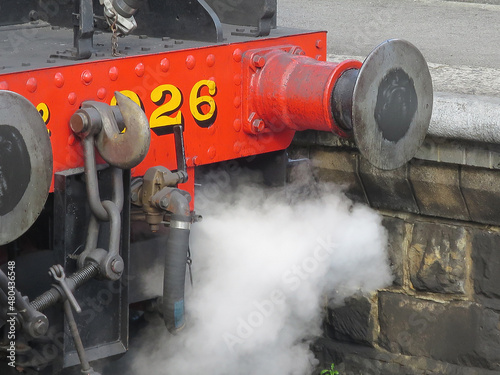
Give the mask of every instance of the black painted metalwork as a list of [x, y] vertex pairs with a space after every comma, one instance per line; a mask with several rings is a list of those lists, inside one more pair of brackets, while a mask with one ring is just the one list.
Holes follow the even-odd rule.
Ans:
[[389, 71], [382, 80], [379, 86], [374, 116], [383, 136], [388, 140], [393, 142], [397, 142], [406, 134], [409, 129], [417, 111], [418, 104], [418, 100], [413, 80], [408, 75], [402, 68], [398, 68]]
[[94, 20], [93, 5], [92, 0], [80, 0], [75, 2], [75, 13], [73, 14], [74, 34], [74, 46], [76, 50], [73, 57], [77, 60], [89, 58], [92, 54], [93, 48]]
[[354, 88], [359, 73], [359, 69], [350, 69], [343, 73], [336, 82], [331, 98], [331, 105], [333, 116], [337, 125], [346, 131], [351, 132], [353, 127], [352, 122], [352, 100]]
[[[130, 207], [126, 202], [122, 214], [121, 254], [124, 264], [124, 268], [121, 280], [114, 281], [100, 280], [91, 280], [83, 284], [74, 294], [82, 309], [82, 313], [75, 316], [87, 357], [91, 361], [125, 352], [128, 345], [128, 283]], [[68, 274], [74, 273], [77, 268], [76, 262], [72, 260], [74, 254], [82, 250], [86, 240], [86, 228], [91, 211], [88, 205], [81, 205], [87, 198], [86, 188], [82, 170], [71, 170], [56, 174], [55, 178], [54, 227], [54, 249], [57, 255], [58, 262], [63, 265]], [[81, 363], [73, 341], [70, 337], [65, 336], [61, 346], [62, 354], [55, 365], [56, 368], [64, 368]], [[99, 180], [100, 196], [104, 199], [112, 199], [113, 172], [111, 168], [99, 171]], [[104, 248], [108, 247], [110, 226], [108, 222], [101, 223], [97, 247]], [[130, 173], [124, 173], [124, 191], [126, 197], [130, 195]], [[59, 319], [65, 319], [60, 313]]]
[[186, 164], [185, 149], [184, 143], [183, 130], [182, 126], [178, 125], [177, 124], [174, 128], [175, 145], [177, 165], [177, 171], [182, 171], [186, 172], [187, 170]]
[[[203, 0], [190, 1], [180, 0], [149, 0], [149, 13], [138, 14], [137, 21], [139, 25], [138, 30], [142, 30], [150, 34], [165, 36], [181, 39], [211, 42], [223, 42], [223, 33], [221, 21], [212, 8]], [[149, 24], [144, 25], [145, 21]]]
[[221, 22], [236, 25], [249, 26], [253, 28], [249, 31], [245, 30], [240, 32], [237, 31], [232, 34], [239, 35], [262, 36], [268, 36], [272, 28], [276, 28], [277, 0], [254, 0], [250, 1], [244, 0], [207, 0], [207, 2], [215, 11], [221, 20]]

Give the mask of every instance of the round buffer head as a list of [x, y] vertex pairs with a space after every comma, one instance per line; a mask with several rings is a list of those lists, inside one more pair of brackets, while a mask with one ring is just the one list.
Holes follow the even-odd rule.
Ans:
[[370, 163], [379, 168], [387, 170], [397, 168], [403, 165], [413, 157], [423, 142], [429, 125], [432, 111], [433, 99], [432, 81], [426, 61], [419, 50], [409, 42], [397, 39], [392, 39], [384, 42], [374, 49], [365, 60], [359, 72], [353, 93], [352, 116], [354, 138], [361, 153]]
[[16, 239], [29, 229], [39, 215], [43, 208], [49, 192], [52, 176], [52, 150], [47, 128], [38, 111], [28, 100], [16, 93], [8, 91], [0, 91], [0, 246]]

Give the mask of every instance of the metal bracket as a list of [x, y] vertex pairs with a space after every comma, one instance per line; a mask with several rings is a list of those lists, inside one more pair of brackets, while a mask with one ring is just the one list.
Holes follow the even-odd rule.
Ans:
[[163, 29], [164, 33], [172, 38], [187, 39], [210, 42], [223, 42], [223, 33], [221, 21], [212, 8], [203, 0], [190, 1], [180, 0], [171, 0], [162, 5], [161, 9]]
[[69, 60], [81, 60], [90, 58], [94, 50], [93, 45], [94, 25], [93, 0], [79, 0], [75, 2], [74, 11], [72, 15], [73, 21], [73, 41], [74, 49], [67, 50], [61, 53], [59, 52], [50, 55], [51, 58], [57, 58]]
[[[95, 261], [88, 261], [80, 270], [74, 258], [86, 243], [86, 234], [84, 228], [88, 225], [89, 217], [93, 216], [91, 208], [85, 202], [88, 198], [83, 167], [58, 173], [55, 177], [54, 210], [54, 250], [57, 262], [64, 266], [67, 276], [66, 280], [82, 308], [82, 313], [74, 316], [80, 332], [87, 358], [90, 362], [113, 355], [125, 352], [128, 345], [128, 284], [129, 234], [129, 204], [123, 205], [120, 245], [120, 254], [123, 260], [123, 270], [119, 281], [98, 280], [101, 268]], [[67, 373], [61, 369], [81, 364], [72, 336], [65, 335], [57, 345], [62, 351], [53, 364], [54, 372]], [[120, 201], [113, 192], [118, 172], [113, 168], [98, 168], [98, 186], [101, 200]], [[109, 243], [112, 229], [110, 223], [105, 221], [100, 223], [99, 233], [96, 248], [101, 249], [98, 253], [108, 255]], [[55, 315], [53, 325], [69, 322], [60, 309], [50, 311]], [[129, 173], [125, 172], [126, 176], [122, 180], [122, 196], [129, 196]], [[118, 270], [116, 262], [112, 267]]]
[[74, 46], [76, 49], [76, 53], [75, 60], [91, 58], [93, 47], [94, 20], [92, 0], [81, 0], [75, 3], [76, 11], [76, 18], [74, 24]]
[[270, 34], [271, 29], [276, 27], [277, 0], [228, 1], [214, 0], [207, 0], [207, 2], [214, 10], [220, 18], [223, 23], [253, 27], [249, 32], [243, 31], [232, 32], [232, 35], [251, 36], [255, 37], [262, 36], [266, 36]]

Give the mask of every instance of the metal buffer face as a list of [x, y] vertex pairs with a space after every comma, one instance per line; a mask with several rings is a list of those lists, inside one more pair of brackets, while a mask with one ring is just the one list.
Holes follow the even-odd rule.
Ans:
[[24, 233], [35, 221], [43, 208], [48, 195], [52, 177], [52, 150], [47, 128], [38, 111], [30, 102], [20, 95], [9, 91], [0, 91], [0, 246], [14, 240]]
[[433, 94], [431, 77], [424, 58], [418, 49], [408, 42], [403, 40], [388, 40], [380, 45], [366, 58], [357, 76], [352, 98], [352, 125], [355, 141], [362, 154], [375, 166], [382, 169], [393, 169], [401, 166], [413, 157], [424, 140], [429, 124], [432, 112]]

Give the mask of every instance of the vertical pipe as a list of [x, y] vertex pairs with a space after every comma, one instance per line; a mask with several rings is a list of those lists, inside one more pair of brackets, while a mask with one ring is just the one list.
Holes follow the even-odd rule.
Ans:
[[170, 333], [175, 333], [181, 330], [185, 326], [184, 311], [184, 294], [186, 270], [190, 230], [178, 227], [178, 224], [189, 224], [185, 222], [171, 221], [170, 233], [167, 242], [167, 249], [165, 261], [165, 265], [163, 303], [163, 314], [166, 326]]
[[184, 295], [186, 271], [189, 247], [189, 240], [191, 220], [189, 204], [187, 197], [175, 188], [171, 193], [168, 194], [169, 203], [166, 210], [172, 213], [170, 224], [170, 231], [166, 246], [166, 250], [164, 274], [163, 305], [162, 304], [163, 317], [167, 328], [170, 332], [175, 334], [183, 328], [185, 324], [184, 311]]

